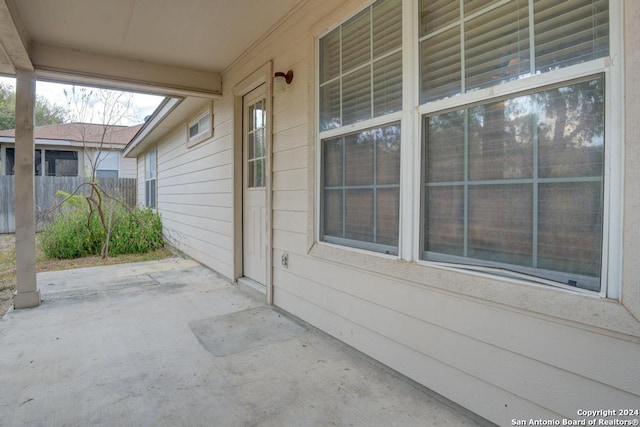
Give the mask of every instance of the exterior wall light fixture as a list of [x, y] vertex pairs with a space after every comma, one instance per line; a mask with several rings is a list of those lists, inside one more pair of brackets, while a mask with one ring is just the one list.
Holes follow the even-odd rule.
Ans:
[[285, 91], [287, 85], [291, 83], [293, 79], [293, 72], [294, 71], [290, 70], [285, 73], [283, 72], [276, 72], [274, 75], [274, 86], [275, 92], [281, 93]]

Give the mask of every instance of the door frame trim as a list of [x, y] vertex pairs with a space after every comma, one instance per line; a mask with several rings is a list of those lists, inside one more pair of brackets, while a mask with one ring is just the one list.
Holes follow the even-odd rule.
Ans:
[[267, 112], [266, 143], [267, 149], [265, 161], [266, 165], [265, 175], [266, 219], [266, 281], [265, 285], [268, 304], [273, 304], [273, 295], [272, 274], [273, 270], [272, 259], [273, 248], [272, 243], [272, 134], [273, 112], [272, 108], [273, 90], [272, 80], [273, 70], [273, 63], [269, 61], [234, 86], [232, 90], [234, 98], [234, 112], [233, 135], [234, 143], [233, 162], [234, 166], [233, 177], [233, 235], [234, 249], [233, 260], [234, 282], [243, 276], [243, 134], [244, 96], [261, 85], [265, 84], [266, 106]]

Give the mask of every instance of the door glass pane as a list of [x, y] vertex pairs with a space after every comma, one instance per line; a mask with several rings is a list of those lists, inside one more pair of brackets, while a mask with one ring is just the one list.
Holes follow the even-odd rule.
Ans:
[[253, 187], [264, 187], [264, 159], [259, 159], [254, 162], [255, 166], [255, 181]]
[[246, 136], [247, 164], [247, 188], [253, 188], [264, 187], [265, 183], [265, 167], [266, 145], [266, 111], [264, 107], [264, 98], [247, 107], [247, 112], [249, 117], [248, 132]]
[[262, 128], [259, 130], [254, 134], [255, 138], [255, 157], [264, 157], [266, 153], [265, 152], [266, 145], [265, 136], [265, 128]]
[[255, 134], [251, 132], [248, 135], [248, 139], [249, 139], [247, 144], [248, 152], [248, 159], [251, 160], [255, 158]]

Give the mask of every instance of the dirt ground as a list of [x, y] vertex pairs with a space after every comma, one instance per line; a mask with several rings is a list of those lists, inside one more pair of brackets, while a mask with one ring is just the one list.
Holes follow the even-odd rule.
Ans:
[[15, 286], [15, 235], [11, 234], [0, 234], [0, 319], [11, 306], [13, 299], [13, 290]]
[[[93, 256], [82, 258], [66, 260], [49, 259], [37, 248], [36, 258], [37, 272], [50, 271], [86, 267], [134, 262], [146, 261], [166, 258], [173, 255], [170, 248], [162, 249], [157, 251], [144, 254], [136, 254], [124, 255], [103, 259], [98, 256]], [[16, 285], [15, 246], [15, 234], [0, 234], [0, 320], [13, 303], [13, 294]]]

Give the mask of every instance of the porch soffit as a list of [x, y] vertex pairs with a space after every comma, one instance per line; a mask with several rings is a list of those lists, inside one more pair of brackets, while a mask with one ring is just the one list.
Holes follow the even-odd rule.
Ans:
[[33, 70], [33, 68], [27, 51], [28, 39], [22, 27], [15, 8], [5, 0], [0, 0], [0, 73], [5, 74], [14, 74], [16, 69]]
[[20, 59], [32, 62], [39, 79], [101, 85], [170, 95], [215, 97], [221, 94], [220, 73], [302, 0], [274, 0], [258, 2], [251, 0], [224, 1], [220, 0], [91, 0], [0, 0], [0, 46], [0, 73], [13, 73], [17, 65], [6, 45], [19, 39], [24, 53]]

